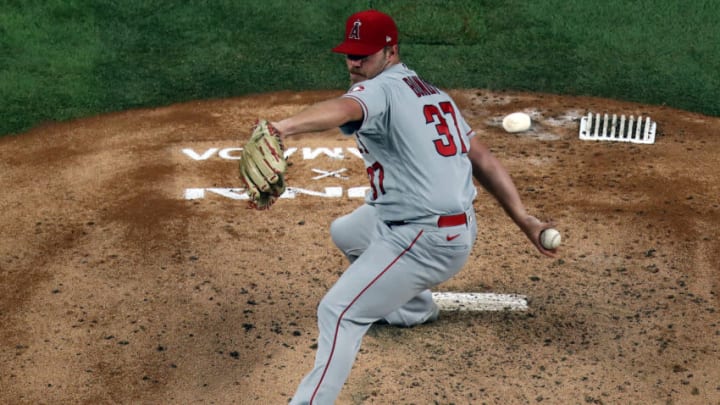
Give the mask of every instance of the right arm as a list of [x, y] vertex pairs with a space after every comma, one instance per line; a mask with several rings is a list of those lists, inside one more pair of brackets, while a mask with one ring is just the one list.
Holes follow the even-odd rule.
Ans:
[[501, 163], [476, 136], [471, 139], [471, 146], [468, 155], [472, 165], [473, 175], [483, 188], [491, 194], [499, 203], [507, 214], [526, 235], [539, 251], [546, 256], [555, 257], [554, 251], [545, 249], [540, 242], [540, 234], [543, 230], [554, 226], [549, 223], [544, 223], [533, 216], [528, 214], [525, 208], [515, 185], [507, 171]]

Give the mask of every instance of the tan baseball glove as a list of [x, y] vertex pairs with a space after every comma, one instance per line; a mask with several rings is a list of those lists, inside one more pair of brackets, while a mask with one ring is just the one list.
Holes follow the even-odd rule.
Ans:
[[286, 189], [285, 178], [287, 163], [284, 157], [284, 149], [278, 131], [266, 120], [259, 120], [256, 124], [248, 141], [243, 148], [239, 165], [240, 177], [244, 181], [252, 208], [261, 209], [269, 209]]

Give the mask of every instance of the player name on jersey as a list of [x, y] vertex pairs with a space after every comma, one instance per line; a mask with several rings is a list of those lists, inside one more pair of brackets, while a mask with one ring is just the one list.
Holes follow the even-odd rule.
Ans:
[[410, 76], [403, 78], [403, 81], [413, 90], [417, 97], [421, 97], [431, 95], [438, 94], [439, 90], [434, 86], [426, 82], [417, 76]]

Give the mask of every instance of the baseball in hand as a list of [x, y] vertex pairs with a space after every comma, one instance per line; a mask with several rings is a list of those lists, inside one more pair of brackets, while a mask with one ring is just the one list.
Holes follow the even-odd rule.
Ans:
[[543, 230], [540, 236], [541, 243], [543, 247], [550, 250], [555, 249], [561, 244], [561, 235], [558, 230], [552, 228]]

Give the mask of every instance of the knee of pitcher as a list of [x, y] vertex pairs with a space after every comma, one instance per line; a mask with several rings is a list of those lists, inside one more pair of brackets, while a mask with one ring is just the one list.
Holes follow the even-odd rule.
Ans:
[[344, 251], [348, 244], [346, 239], [347, 231], [343, 228], [341, 218], [337, 218], [331, 223], [330, 228], [330, 235], [333, 242], [340, 250]]
[[317, 308], [317, 314], [319, 319], [325, 319], [330, 320], [331, 318], [334, 323], [341, 315], [345, 309], [345, 306], [338, 302], [334, 300], [331, 296], [326, 295], [320, 302]]

